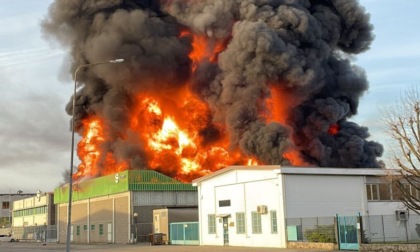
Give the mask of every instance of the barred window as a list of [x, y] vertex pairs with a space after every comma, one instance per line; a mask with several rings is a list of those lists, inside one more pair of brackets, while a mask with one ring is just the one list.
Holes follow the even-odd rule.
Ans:
[[261, 215], [256, 212], [252, 212], [252, 233], [255, 234], [261, 234], [262, 232], [261, 219]]
[[208, 233], [211, 234], [215, 234], [216, 232], [216, 219], [215, 215], [208, 215]]
[[271, 227], [271, 233], [275, 234], [278, 233], [277, 222], [277, 215], [276, 211], [270, 211]]
[[103, 224], [99, 224], [99, 235], [103, 235], [104, 233]]
[[245, 213], [241, 212], [237, 212], [239, 213], [236, 213], [236, 228], [237, 234], [244, 234], [245, 232]]

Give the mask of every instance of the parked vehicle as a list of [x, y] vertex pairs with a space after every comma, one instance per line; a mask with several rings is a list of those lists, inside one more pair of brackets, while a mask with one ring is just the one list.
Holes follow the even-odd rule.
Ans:
[[15, 242], [19, 240], [17, 239], [12, 235], [0, 235], [0, 242]]

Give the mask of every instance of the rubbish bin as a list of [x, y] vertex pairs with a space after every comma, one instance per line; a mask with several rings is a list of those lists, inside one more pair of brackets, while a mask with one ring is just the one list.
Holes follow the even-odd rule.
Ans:
[[153, 234], [149, 234], [149, 237], [151, 245], [162, 245], [163, 243], [163, 234], [161, 233], [151, 233]]

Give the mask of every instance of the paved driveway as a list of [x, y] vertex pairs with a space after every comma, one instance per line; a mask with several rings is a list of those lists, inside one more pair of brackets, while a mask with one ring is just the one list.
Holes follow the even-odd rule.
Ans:
[[[148, 244], [134, 244], [120, 245], [112, 244], [78, 245], [71, 244], [70, 251], [78, 251], [101, 252], [107, 251], [126, 252], [134, 251], [145, 252], [176, 252], [174, 251], [183, 252], [222, 252], [226, 251], [249, 252], [290, 252], [313, 251], [324, 251], [322, 250], [296, 250], [290, 249], [268, 248], [259, 248], [224, 246], [192, 246], [170, 245], [163, 245], [151, 246]], [[66, 244], [46, 243], [45, 245], [42, 243], [16, 242], [0, 242], [0, 251], [15, 252], [22, 252], [29, 251], [33, 252], [54, 251], [66, 251]]]

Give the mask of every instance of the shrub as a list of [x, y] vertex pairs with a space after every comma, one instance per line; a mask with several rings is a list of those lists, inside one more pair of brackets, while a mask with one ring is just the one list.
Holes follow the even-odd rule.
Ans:
[[311, 242], [331, 243], [335, 243], [335, 236], [334, 225], [321, 225], [312, 229], [306, 229], [304, 233], [307, 240]]

